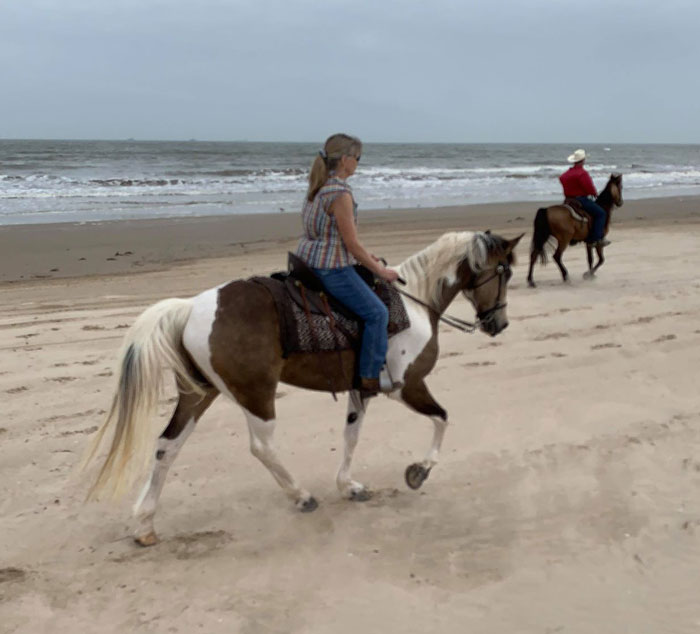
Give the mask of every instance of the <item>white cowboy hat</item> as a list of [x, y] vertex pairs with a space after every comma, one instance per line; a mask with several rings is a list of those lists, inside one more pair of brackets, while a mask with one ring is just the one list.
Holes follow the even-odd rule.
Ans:
[[586, 158], [586, 153], [584, 149], [577, 149], [574, 153], [570, 155], [566, 160], [570, 163], [576, 163], [581, 161]]

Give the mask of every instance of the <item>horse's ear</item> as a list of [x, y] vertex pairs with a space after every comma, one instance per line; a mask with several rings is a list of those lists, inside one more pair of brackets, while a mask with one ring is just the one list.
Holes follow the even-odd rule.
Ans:
[[491, 230], [489, 230], [491, 229], [487, 230], [484, 232], [486, 235], [490, 235], [491, 234]]
[[505, 250], [507, 254], [511, 253], [525, 234], [526, 233], [521, 234], [515, 238], [507, 241], [507, 245]]

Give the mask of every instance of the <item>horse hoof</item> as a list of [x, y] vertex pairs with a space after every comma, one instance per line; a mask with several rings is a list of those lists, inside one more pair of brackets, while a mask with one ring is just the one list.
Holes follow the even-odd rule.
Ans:
[[407, 484], [410, 488], [415, 490], [421, 487], [424, 481], [428, 478], [430, 470], [417, 463], [408, 466], [405, 472], [405, 479]]
[[583, 279], [589, 280], [594, 278], [594, 274], [590, 272], [585, 272], [583, 275]]
[[351, 492], [349, 499], [355, 502], [364, 502], [370, 500], [372, 497], [372, 492], [368, 489], [364, 488], [359, 490]]
[[152, 531], [144, 535], [138, 536], [134, 538], [135, 543], [143, 547], [147, 547], [155, 545], [158, 541], [158, 538], [154, 531]]
[[536, 284], [532, 280], [528, 280], [528, 286], [531, 288], [536, 288]]
[[306, 513], [312, 512], [318, 508], [318, 503], [314, 497], [310, 497], [306, 500], [300, 500], [297, 504], [297, 506], [301, 512]]

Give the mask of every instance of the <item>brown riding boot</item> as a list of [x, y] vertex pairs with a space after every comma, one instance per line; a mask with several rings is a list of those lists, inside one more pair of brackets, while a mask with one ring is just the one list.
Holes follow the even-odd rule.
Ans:
[[379, 382], [379, 378], [372, 378], [360, 377], [360, 393], [363, 399], [375, 396], [379, 393], [380, 389]]

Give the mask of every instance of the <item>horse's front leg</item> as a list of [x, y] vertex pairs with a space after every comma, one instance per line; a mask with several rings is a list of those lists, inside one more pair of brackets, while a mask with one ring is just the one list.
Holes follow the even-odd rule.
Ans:
[[592, 277], [598, 269], [605, 261], [603, 253], [603, 247], [596, 243], [596, 251], [598, 258], [598, 260], [591, 272]]
[[344, 430], [344, 456], [336, 477], [337, 486], [342, 496], [354, 501], [365, 501], [371, 498], [371, 491], [360, 483], [351, 479], [351, 465], [353, 456], [358, 440], [368, 400], [362, 401], [358, 391], [350, 391], [349, 395], [345, 429]]
[[[595, 270], [593, 267], [593, 245], [590, 243], [586, 243], [586, 248], [588, 267], [588, 271], [585, 272], [583, 276], [584, 279], [590, 279], [594, 276]], [[598, 250], [599, 256], [600, 258], [600, 249], [596, 246]]]
[[434, 426], [434, 432], [431, 446], [426, 456], [422, 462], [409, 465], [406, 470], [405, 477], [408, 486], [413, 489], [418, 489], [428, 477], [430, 471], [437, 463], [440, 450], [448, 423], [447, 418], [447, 413], [433, 398], [423, 380], [417, 382], [407, 383], [401, 391], [399, 398], [410, 408], [431, 418]]

